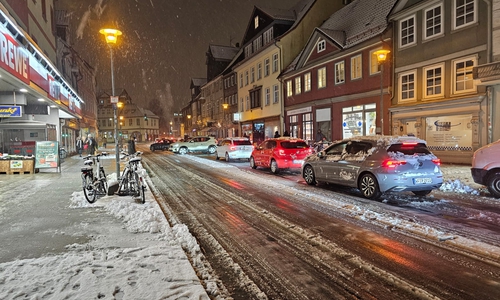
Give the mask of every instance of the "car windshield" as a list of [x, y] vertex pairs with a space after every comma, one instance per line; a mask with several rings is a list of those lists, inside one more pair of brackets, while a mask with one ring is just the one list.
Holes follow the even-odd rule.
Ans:
[[404, 154], [405, 155], [425, 155], [430, 154], [430, 152], [424, 143], [401, 143], [397, 144], [394, 144], [389, 147], [387, 151], [390, 152], [400, 152]]
[[233, 143], [234, 141], [234, 145], [238, 146], [245, 145], [251, 145], [251, 142], [248, 140], [234, 140]]
[[285, 141], [281, 142], [281, 147], [285, 149], [302, 149], [307, 148], [309, 147], [305, 141]]

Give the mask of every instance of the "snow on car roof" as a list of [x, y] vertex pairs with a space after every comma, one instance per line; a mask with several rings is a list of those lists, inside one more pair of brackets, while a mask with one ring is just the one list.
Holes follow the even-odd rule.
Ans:
[[407, 136], [387, 135], [375, 135], [371, 136], [356, 136], [344, 139], [341, 141], [375, 141], [378, 146], [388, 147], [393, 144], [400, 143], [421, 143], [426, 144], [426, 141], [421, 139], [414, 136]]

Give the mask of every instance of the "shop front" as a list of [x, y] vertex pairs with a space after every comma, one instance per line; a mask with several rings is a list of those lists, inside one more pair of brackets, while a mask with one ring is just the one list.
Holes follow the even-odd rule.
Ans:
[[422, 139], [426, 140], [428, 148], [445, 163], [471, 164], [473, 152], [480, 146], [481, 135], [486, 135], [484, 130], [488, 120], [482, 116], [486, 116], [486, 102], [482, 96], [470, 98], [439, 103], [432, 103], [409, 107], [394, 107], [389, 110], [392, 116], [392, 130], [394, 135], [414, 135]]
[[249, 137], [253, 144], [259, 144], [266, 139], [274, 137], [275, 132], [277, 131], [281, 136], [282, 134], [280, 131], [279, 117], [272, 117], [274, 118], [269, 118], [244, 122], [241, 123], [241, 128], [242, 136]]

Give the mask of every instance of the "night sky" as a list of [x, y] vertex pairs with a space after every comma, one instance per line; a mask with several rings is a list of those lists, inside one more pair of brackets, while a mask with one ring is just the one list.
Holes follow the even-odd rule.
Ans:
[[103, 36], [99, 32], [99, 28], [112, 27], [123, 31], [114, 53], [115, 91], [126, 89], [135, 104], [146, 107], [149, 100], [155, 98], [161, 101], [165, 109], [170, 115], [187, 104], [190, 99], [190, 78], [206, 78], [205, 54], [210, 44], [233, 46], [242, 40], [254, 6], [289, 9], [296, 1], [288, 0], [55, 0], [57, 9], [65, 9], [70, 14], [72, 39], [70, 42], [79, 53], [82, 58], [95, 68], [98, 90], [111, 90], [110, 55]]

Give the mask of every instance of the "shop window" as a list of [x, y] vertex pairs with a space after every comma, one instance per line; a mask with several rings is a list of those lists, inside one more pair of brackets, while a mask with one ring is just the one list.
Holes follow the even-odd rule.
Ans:
[[412, 45], [416, 43], [416, 37], [415, 39], [416, 34], [415, 17], [414, 15], [412, 16], [407, 18], [400, 21], [399, 23], [400, 27], [399, 36], [399, 45], [401, 48]]
[[307, 141], [312, 141], [313, 139], [313, 122], [312, 113], [306, 113], [302, 115], [302, 139], [306, 140]]
[[291, 115], [293, 116], [289, 116], [289, 128], [288, 132], [291, 137], [298, 137], [298, 115]]
[[425, 20], [424, 25], [424, 39], [426, 39], [442, 35], [443, 31], [442, 30], [442, 3], [436, 6], [428, 9], [424, 11]]
[[347, 138], [355, 136], [372, 135], [376, 134], [376, 104], [369, 104], [367, 105], [362, 105], [350, 107], [346, 107], [342, 109], [342, 118], [343, 138]]
[[473, 134], [472, 129], [472, 115], [445, 115], [447, 116], [431, 117], [426, 118], [426, 137], [427, 147], [432, 151], [472, 151], [472, 138]]

